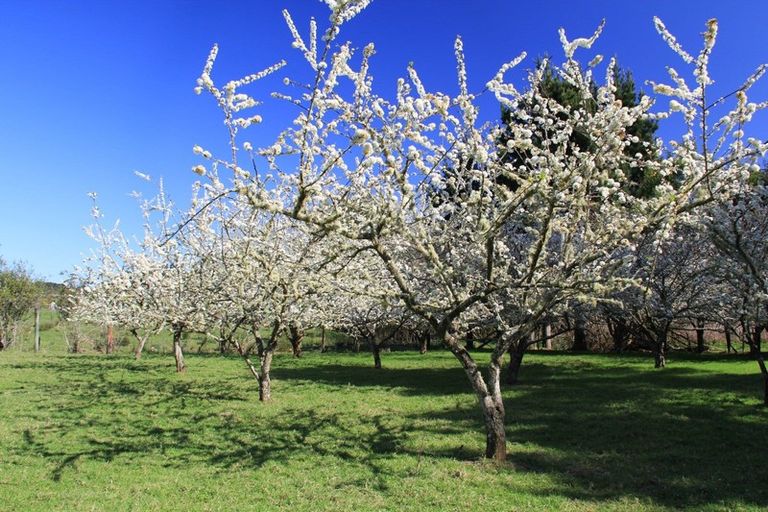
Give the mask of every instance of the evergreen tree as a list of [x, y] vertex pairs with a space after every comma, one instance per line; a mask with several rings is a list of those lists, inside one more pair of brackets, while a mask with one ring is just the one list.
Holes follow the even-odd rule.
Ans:
[[[580, 91], [563, 77], [546, 61], [543, 68], [540, 86], [542, 95], [555, 101], [561, 105], [572, 109], [581, 108], [594, 113], [597, 108], [597, 87], [593, 85], [590, 97], [584, 98]], [[627, 135], [637, 137], [637, 142], [632, 142], [625, 150], [628, 155], [642, 154], [644, 160], [652, 159], [652, 147], [644, 143], [652, 144], [658, 125], [653, 119], [639, 120], [629, 127]], [[647, 197], [652, 194], [655, 187], [659, 182], [659, 177], [647, 168], [623, 168], [629, 180], [625, 187], [628, 193], [641, 197]], [[638, 90], [631, 72], [616, 65], [613, 78], [616, 89], [616, 97], [627, 107], [637, 106], [643, 96], [642, 92]], [[501, 117], [503, 125], [527, 123], [528, 113], [536, 106], [522, 104], [515, 111], [503, 106]], [[583, 152], [589, 152], [594, 143], [584, 134], [577, 131], [571, 137], [570, 144]], [[510, 153], [504, 157], [512, 163], [521, 164], [526, 160], [527, 154]], [[541, 144], [542, 140], [534, 135], [534, 144]], [[500, 143], [504, 143], [506, 138], [502, 137]], [[541, 66], [541, 59], [536, 66]]]

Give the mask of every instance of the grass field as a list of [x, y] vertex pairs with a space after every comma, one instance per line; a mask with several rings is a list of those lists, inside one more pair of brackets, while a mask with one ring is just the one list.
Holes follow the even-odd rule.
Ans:
[[768, 506], [768, 409], [760, 406], [760, 381], [755, 362], [733, 357], [673, 358], [667, 370], [654, 370], [646, 356], [532, 354], [523, 366], [522, 384], [506, 392], [510, 464], [498, 467], [480, 460], [484, 445], [481, 416], [462, 372], [447, 352], [384, 354], [384, 370], [373, 371], [369, 354], [311, 353], [299, 360], [280, 355], [275, 362], [272, 404], [259, 404], [256, 387], [238, 358], [189, 354], [187, 374], [175, 375], [171, 356], [149, 354], [139, 363], [125, 356], [35, 354], [13, 350], [0, 354], [0, 511], [95, 510], [601, 510], [760, 510]]

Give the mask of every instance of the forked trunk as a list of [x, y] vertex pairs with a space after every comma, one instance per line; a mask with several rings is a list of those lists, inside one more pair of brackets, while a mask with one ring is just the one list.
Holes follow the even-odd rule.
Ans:
[[259, 400], [263, 402], [267, 402], [271, 400], [271, 383], [270, 376], [271, 364], [273, 355], [270, 351], [266, 351], [261, 357], [260, 368], [259, 391]]
[[446, 345], [462, 365], [482, 409], [486, 431], [486, 444], [485, 457], [500, 462], [506, 461], [505, 411], [502, 399], [499, 379], [500, 375], [500, 366], [498, 361], [492, 361], [489, 370], [489, 379], [487, 385], [476, 363], [466, 349], [458, 344], [452, 334], [443, 332], [442, 337]]
[[136, 361], [137, 360], [141, 359], [144, 347], [149, 337], [149, 333], [141, 337], [136, 329], [132, 329], [131, 332], [137, 340], [137, 346], [134, 353]]
[[175, 328], [173, 332], [173, 347], [174, 355], [176, 363], [176, 372], [184, 372], [186, 369], [181, 342], [183, 328]]

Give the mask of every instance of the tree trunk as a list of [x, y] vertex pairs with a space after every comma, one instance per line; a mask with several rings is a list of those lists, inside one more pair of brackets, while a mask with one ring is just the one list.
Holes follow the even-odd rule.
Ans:
[[106, 354], [108, 355], [113, 353], [114, 349], [114, 329], [111, 324], [107, 325], [106, 342]]
[[609, 327], [613, 344], [613, 350], [618, 353], [623, 352], [626, 347], [626, 343], [629, 333], [629, 329], [625, 321], [619, 319], [615, 319], [611, 321], [609, 319]]
[[371, 343], [371, 349], [373, 354], [374, 362], [374, 369], [382, 369], [381, 358], [381, 347], [374, 339]]
[[267, 350], [262, 354], [260, 362], [260, 374], [261, 378], [259, 380], [259, 400], [263, 402], [267, 402], [271, 400], [271, 381], [270, 376], [271, 364], [273, 355], [271, 351]]
[[656, 335], [654, 357], [655, 364], [655, 368], [664, 368], [666, 365], [667, 335], [667, 331], [665, 327], [663, 330], [658, 331]]
[[761, 336], [764, 326], [758, 325], [754, 327], [753, 341], [750, 347], [753, 357], [758, 358], [761, 352]]
[[420, 342], [419, 349], [420, 354], [426, 354], [430, 348], [431, 340], [431, 332], [427, 329], [420, 338]]
[[459, 344], [452, 334], [445, 331], [437, 334], [462, 365], [482, 409], [486, 431], [486, 444], [485, 457], [500, 462], [506, 461], [506, 436], [504, 424], [505, 420], [505, 412], [501, 394], [499, 378], [500, 374], [500, 366], [499, 361], [492, 360], [489, 370], [489, 380], [487, 386], [479, 368], [467, 350]]
[[242, 345], [235, 339], [232, 340], [238, 353], [243, 359], [252, 374], [256, 380], [260, 382], [260, 376], [251, 360], [249, 356], [242, 347]]
[[36, 305], [34, 309], [35, 313], [35, 352], [38, 353], [41, 347], [40, 332], [40, 307]]
[[768, 368], [766, 368], [766, 364], [761, 352], [759, 350], [757, 353], [757, 361], [760, 368], [762, 378], [763, 378], [764, 405], [768, 407]]
[[131, 333], [136, 340], [136, 350], [133, 351], [133, 354], [136, 359], [137, 360], [141, 359], [141, 355], [144, 351], [144, 345], [146, 345], [149, 338], [149, 332], [143, 336], [139, 335], [139, 331], [136, 329], [131, 329]]
[[465, 347], [468, 350], [474, 350], [475, 346], [474, 343], [474, 336], [472, 330], [470, 329], [466, 336]]
[[544, 340], [544, 346], [545, 350], [552, 350], [551, 328], [549, 324], [547, 322], [541, 326], [541, 335]]
[[304, 330], [293, 324], [289, 326], [289, 336], [292, 349], [293, 356], [297, 358], [301, 357], [302, 353], [302, 342], [304, 335]]
[[573, 343], [571, 350], [574, 351], [588, 351], [586, 328], [586, 317], [582, 312], [578, 311], [575, 314]]
[[518, 383], [520, 369], [525, 352], [524, 345], [524, 340], [519, 341], [517, 346], [514, 345], [509, 348], [510, 361], [509, 362], [506, 383], [510, 385], [513, 385]]
[[178, 327], [173, 330], [173, 345], [174, 355], [176, 363], [176, 372], [184, 372], [186, 368], [184, 361], [183, 353], [181, 344], [181, 340], [183, 328]]
[[[730, 354], [733, 348], [732, 345], [731, 333], [728, 324], [724, 324], [724, 331], [726, 344], [727, 354]], [[735, 352], [735, 348], [733, 351]]]
[[705, 332], [705, 324], [704, 319], [698, 318], [696, 321], [696, 329], [697, 349], [697, 353], [702, 354], [705, 350], [704, 338]]
[[326, 352], [327, 348], [326, 347], [326, 330], [325, 326], [321, 326], [321, 337], [320, 352], [322, 353]]

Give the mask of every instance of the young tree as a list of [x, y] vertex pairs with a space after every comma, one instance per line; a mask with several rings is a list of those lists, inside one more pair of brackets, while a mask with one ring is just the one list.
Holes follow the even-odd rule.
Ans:
[[655, 368], [666, 367], [669, 338], [675, 324], [685, 320], [707, 318], [716, 307], [715, 279], [716, 259], [707, 236], [696, 226], [680, 224], [667, 238], [659, 243], [653, 242], [641, 246], [636, 271], [641, 283], [632, 296], [626, 297], [624, 304], [633, 320], [635, 330], [651, 349], [654, 356]]
[[28, 269], [21, 262], [10, 266], [0, 257], [0, 352], [16, 341], [11, 333], [16, 322], [20, 321], [35, 303], [39, 295], [38, 288]]

